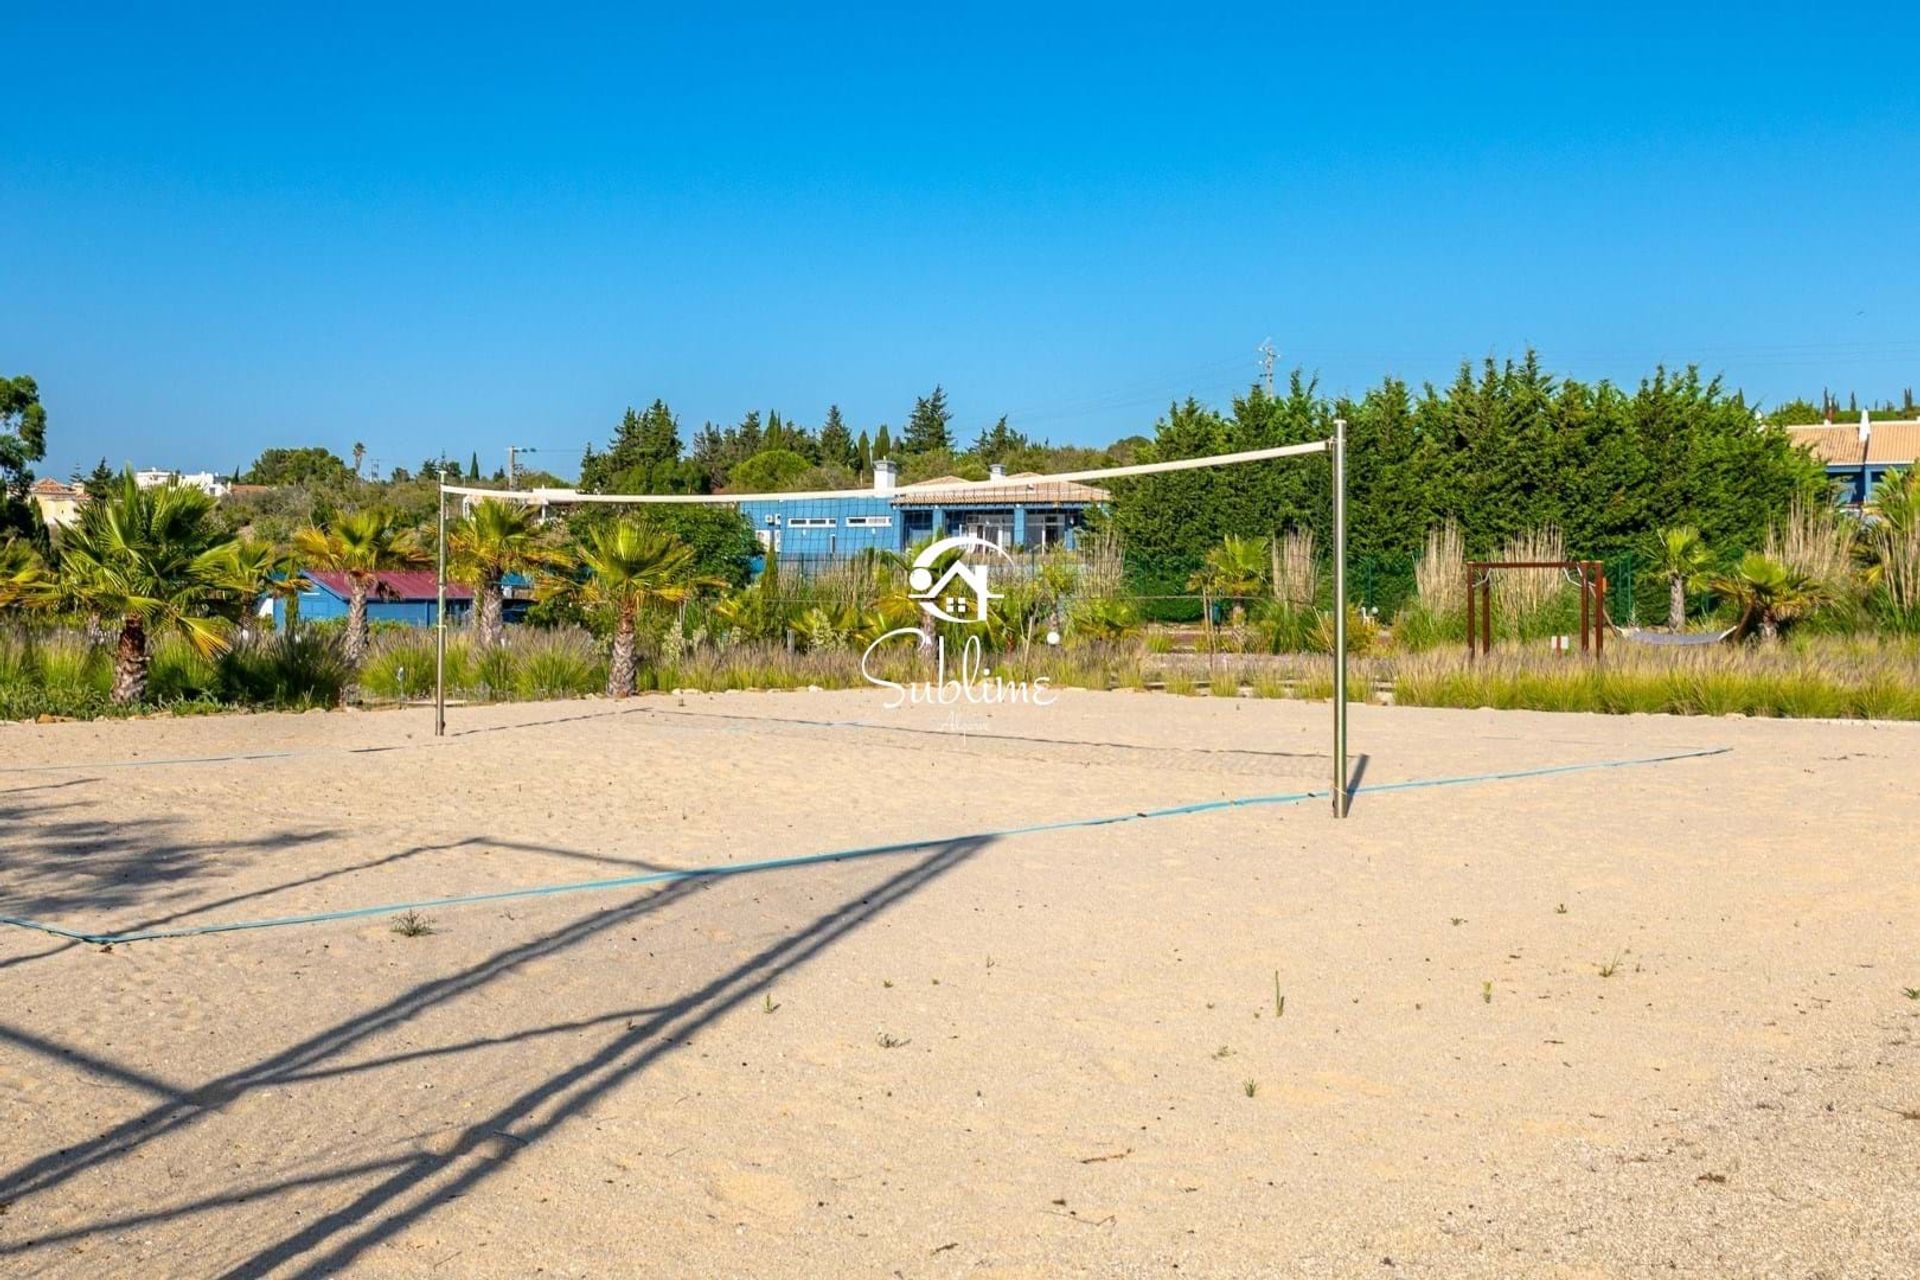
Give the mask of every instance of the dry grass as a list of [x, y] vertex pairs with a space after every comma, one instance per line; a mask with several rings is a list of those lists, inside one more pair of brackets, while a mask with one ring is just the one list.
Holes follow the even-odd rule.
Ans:
[[1559, 656], [1537, 649], [1502, 649], [1477, 661], [1453, 651], [1435, 651], [1399, 659], [1392, 681], [1396, 704], [1583, 712], [1920, 720], [1920, 653], [1911, 643], [1813, 640], [1803, 644], [1666, 650], [1617, 645], [1600, 661]]
[[1854, 560], [1855, 526], [1845, 520], [1830, 506], [1795, 498], [1785, 521], [1769, 530], [1764, 552], [1769, 557], [1823, 585], [1838, 599], [1850, 592]]
[[1450, 520], [1428, 533], [1423, 553], [1415, 568], [1418, 604], [1432, 617], [1443, 618], [1463, 614], [1466, 604], [1465, 561], [1464, 539], [1458, 525]]
[[[1506, 569], [1494, 574], [1492, 580], [1493, 605], [1499, 625], [1518, 634], [1526, 633], [1530, 620], [1545, 612], [1559, 609], [1575, 588], [1561, 569]], [[1555, 526], [1544, 526], [1515, 534], [1503, 547], [1499, 558], [1511, 562], [1563, 561], [1567, 558], [1564, 535]]]

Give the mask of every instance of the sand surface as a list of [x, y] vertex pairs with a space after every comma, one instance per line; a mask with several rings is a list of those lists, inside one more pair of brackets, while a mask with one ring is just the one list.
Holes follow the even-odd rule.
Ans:
[[929, 843], [858, 859], [707, 879], [427, 909], [435, 933], [401, 937], [386, 916], [100, 947], [0, 928], [0, 1272], [9, 1275], [731, 1276], [892, 1275], [1920, 1276], [1920, 999], [1920, 844], [1911, 821], [1920, 727], [1354, 708], [1351, 735], [1365, 785], [1730, 747], [1706, 759], [1360, 796], [1344, 824], [1319, 800], [1013, 836], [953, 836], [1328, 785], [1326, 705], [1067, 691], [1055, 706], [968, 710], [962, 736], [939, 710], [882, 711], [878, 692], [667, 697], [459, 709], [439, 742], [422, 710], [0, 727], [0, 912], [99, 933], [242, 921], [909, 841]]

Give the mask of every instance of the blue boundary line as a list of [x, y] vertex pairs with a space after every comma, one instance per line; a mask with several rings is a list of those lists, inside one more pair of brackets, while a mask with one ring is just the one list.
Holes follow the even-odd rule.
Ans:
[[[220, 922], [170, 929], [95, 934], [22, 917], [0, 916], [0, 923], [87, 944], [106, 945], [190, 937], [234, 931], [324, 923], [428, 909], [625, 888], [698, 879], [713, 879], [893, 854], [945, 844], [997, 839], [1242, 808], [1293, 804], [1331, 796], [1330, 789], [1233, 798], [1092, 818], [1072, 819], [815, 853], [616, 877], [260, 919]], [[1661, 755], [1360, 786], [1355, 793], [1386, 793], [1551, 776], [1604, 769], [1642, 766], [1728, 754], [1732, 748], [1716, 747]]]

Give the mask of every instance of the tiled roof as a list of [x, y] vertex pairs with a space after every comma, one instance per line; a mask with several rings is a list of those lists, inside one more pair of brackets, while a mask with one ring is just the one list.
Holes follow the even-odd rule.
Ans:
[[896, 505], [935, 505], [1012, 503], [1088, 505], [1107, 502], [1112, 497], [1108, 491], [1078, 482], [1052, 480], [1040, 473], [1024, 472], [985, 482], [970, 482], [955, 476], [945, 476], [899, 488], [891, 497]]
[[1920, 455], [1920, 421], [1884, 421], [1871, 423], [1869, 440], [1863, 452], [1859, 436], [1859, 426], [1852, 424], [1828, 424], [1787, 428], [1791, 438], [1827, 465], [1856, 466], [1863, 464], [1911, 465]]
[[[376, 586], [368, 598], [387, 601], [412, 601], [433, 600], [437, 598], [436, 578], [434, 572], [422, 570], [384, 571], [376, 575]], [[323, 571], [304, 571], [302, 575], [342, 599], [350, 598], [352, 588], [345, 573]], [[447, 585], [447, 599], [463, 601], [472, 600], [472, 590], [449, 581]]]
[[43, 477], [35, 481], [31, 488], [31, 493], [52, 498], [70, 498], [77, 499], [84, 496], [83, 491], [77, 487], [49, 477]]

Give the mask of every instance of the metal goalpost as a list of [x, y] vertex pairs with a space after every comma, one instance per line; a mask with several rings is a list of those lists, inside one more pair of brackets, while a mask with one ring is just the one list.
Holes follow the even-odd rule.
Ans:
[[[1333, 435], [1322, 440], [1226, 454], [1042, 475], [1011, 480], [1005, 478], [942, 484], [942, 492], [997, 493], [1040, 484], [1086, 483], [1324, 453], [1330, 455], [1333, 540], [1333, 753], [1332, 808], [1337, 819], [1347, 817], [1350, 801], [1347, 724], [1346, 421], [1335, 417]], [[446, 735], [445, 665], [447, 637], [447, 498], [509, 500], [540, 507], [574, 505], [738, 505], [744, 503], [842, 499], [867, 492], [860, 490], [832, 490], [763, 494], [590, 494], [571, 489], [498, 490], [441, 483], [439, 487], [436, 589], [435, 737]]]

